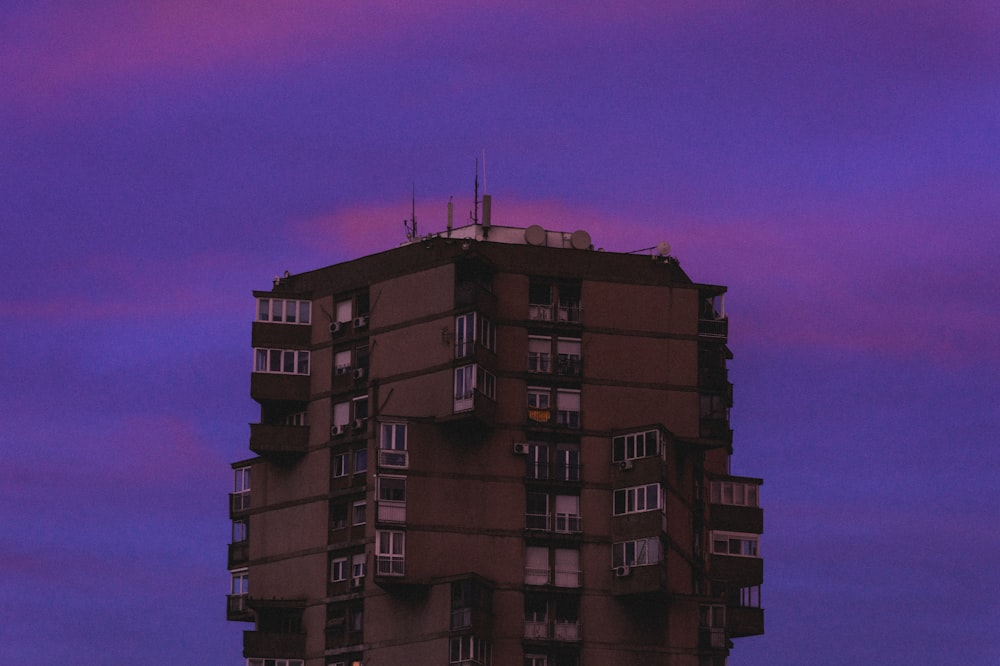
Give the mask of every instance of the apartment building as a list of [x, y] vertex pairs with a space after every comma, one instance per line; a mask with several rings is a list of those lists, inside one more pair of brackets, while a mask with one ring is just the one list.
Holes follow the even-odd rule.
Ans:
[[397, 248], [308, 272], [274, 279], [271, 289], [256, 291], [250, 395], [260, 406], [259, 422], [250, 424], [249, 458], [233, 464], [235, 483], [230, 499], [231, 520], [229, 620], [247, 622], [242, 652], [247, 666], [455, 665], [593, 666], [724, 665], [735, 638], [763, 634], [760, 479], [731, 474], [730, 386], [724, 287], [693, 282], [663, 247], [633, 254], [594, 250], [589, 234], [495, 226], [476, 224], [410, 240]]

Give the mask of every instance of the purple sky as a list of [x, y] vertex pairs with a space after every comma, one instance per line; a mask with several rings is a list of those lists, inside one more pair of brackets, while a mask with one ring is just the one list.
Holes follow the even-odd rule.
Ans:
[[1000, 10], [995, 2], [618, 2], [612, 11], [576, 3], [423, 2], [402, 11], [389, 2], [13, 1], [0, 4], [0, 242], [3, 285], [0, 330], [5, 347], [0, 472], [0, 651], [11, 664], [239, 664], [242, 624], [225, 622], [228, 463], [249, 456], [247, 423], [259, 416], [249, 396], [251, 289], [268, 288], [274, 273], [313, 269], [401, 243], [414, 185], [421, 232], [443, 229], [449, 195], [461, 221], [471, 208], [475, 159], [485, 150], [495, 224], [588, 230], [601, 248], [626, 252], [667, 240], [694, 280], [729, 285], [736, 473], [763, 477], [766, 635], [739, 641], [730, 665], [1000, 663], [998, 398], [1000, 266]]

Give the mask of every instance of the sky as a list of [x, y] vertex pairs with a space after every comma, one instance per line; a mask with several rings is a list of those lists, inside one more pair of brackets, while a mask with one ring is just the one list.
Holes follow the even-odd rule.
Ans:
[[1000, 664], [1000, 566], [998, 421], [1000, 185], [1000, 5], [989, 1], [769, 2], [344, 2], [7, 0], [0, 5], [0, 332], [6, 359], [0, 379], [0, 651], [11, 664], [241, 664], [241, 623], [226, 623], [229, 463], [249, 457], [247, 424], [260, 416], [249, 396], [252, 289], [269, 289], [274, 274], [308, 270], [399, 245], [413, 196], [420, 233], [443, 230], [450, 197], [460, 221], [471, 210], [477, 159], [497, 224], [586, 231], [607, 251], [632, 251], [667, 242], [695, 281], [728, 285], [735, 473], [763, 478], [766, 635], [737, 641], [729, 666], [956, 663]]

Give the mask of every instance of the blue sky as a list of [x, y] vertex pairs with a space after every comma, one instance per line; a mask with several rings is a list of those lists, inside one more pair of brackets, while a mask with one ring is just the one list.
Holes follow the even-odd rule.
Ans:
[[98, 660], [109, 664], [240, 663], [241, 624], [225, 623], [228, 463], [248, 456], [251, 295], [283, 270], [303, 271], [401, 243], [413, 188], [421, 231], [443, 229], [449, 196], [461, 221], [471, 207], [475, 161], [485, 153], [487, 182], [498, 224], [588, 230], [599, 247], [624, 252], [666, 241], [695, 280], [729, 285], [736, 472], [764, 478], [767, 634], [737, 642], [731, 665], [1000, 662], [990, 637], [1000, 622], [996, 488], [1000, 485], [996, 386], [1000, 300], [995, 253], [1000, 244], [1000, 11], [993, 3], [847, 2], [826, 6], [787, 2], [632, 2], [613, 5], [430, 2], [404, 10], [391, 3], [127, 2], [73, 3], [54, 0], [0, 5], [0, 253], [3, 281], [0, 331], [6, 344], [0, 487], [0, 640], [6, 658], [31, 665]]

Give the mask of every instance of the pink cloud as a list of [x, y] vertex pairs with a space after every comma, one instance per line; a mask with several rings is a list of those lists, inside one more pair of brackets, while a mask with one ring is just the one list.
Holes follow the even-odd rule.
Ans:
[[[748, 345], [818, 347], [907, 358], [917, 356], [940, 363], [980, 356], [989, 347], [986, 332], [1000, 327], [1000, 316], [974, 288], [976, 271], [986, 268], [969, 262], [984, 239], [968, 238], [929, 223], [902, 224], [879, 216], [906, 213], [900, 210], [870, 214], [867, 220], [847, 211], [824, 211], [810, 216], [790, 215], [783, 219], [704, 219], [664, 216], [670, 221], [642, 220], [624, 213], [608, 213], [555, 201], [522, 201], [499, 198], [493, 204], [493, 224], [522, 227], [537, 224], [549, 229], [589, 231], [595, 246], [611, 251], [633, 251], [654, 246], [664, 239], [672, 244], [674, 254], [695, 281], [728, 284], [733, 341]], [[409, 201], [356, 206], [290, 225], [315, 253], [315, 267], [394, 247], [405, 239], [401, 220], [409, 215]], [[446, 203], [416, 209], [421, 233], [444, 231]], [[455, 218], [465, 224], [465, 211], [457, 202]], [[955, 284], [953, 289], [941, 289], [942, 282]]]

